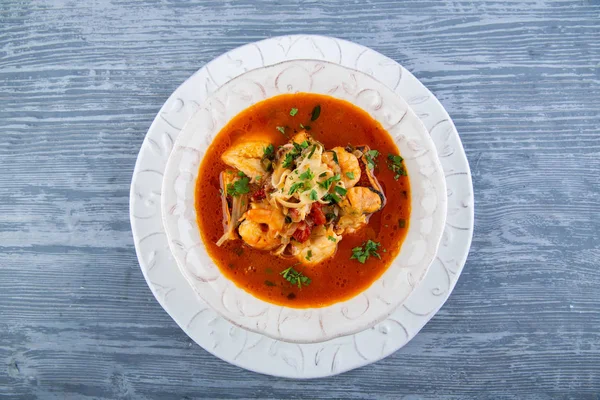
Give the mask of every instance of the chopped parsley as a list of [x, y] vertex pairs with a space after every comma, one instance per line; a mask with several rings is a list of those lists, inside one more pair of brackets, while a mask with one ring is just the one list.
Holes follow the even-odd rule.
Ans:
[[293, 194], [300, 189], [304, 188], [304, 183], [302, 182], [299, 182], [292, 184], [292, 186], [291, 186], [288, 194], [291, 195]]
[[306, 260], [310, 261], [312, 257], [312, 250], [309, 249], [307, 252], [307, 254], [305, 258], [306, 258]]
[[395, 173], [394, 180], [398, 180], [400, 176], [407, 176], [406, 170], [402, 163], [404, 158], [399, 155], [388, 154], [388, 158], [387, 163], [388, 167], [391, 171]]
[[332, 153], [333, 156], [332, 156], [335, 163], [339, 165], [339, 161], [337, 155], [338, 154], [334, 151], [332, 150], [328, 150]]
[[349, 179], [353, 179], [355, 178], [355, 174], [354, 173], [350, 171], [351, 172], [346, 172], [345, 174]]
[[294, 116], [298, 113], [298, 109], [296, 108], [291, 108], [290, 113], [289, 112], [290, 116]]
[[277, 285], [273, 282], [268, 280], [265, 280], [264, 282], [266, 286], [273, 287]]
[[335, 186], [333, 190], [342, 196], [346, 195], [347, 191], [346, 189], [340, 186]]
[[321, 182], [318, 182], [319, 186], [323, 187], [325, 189], [329, 189], [332, 184], [337, 181], [341, 180], [341, 178], [339, 174], [337, 174]]
[[244, 177], [245, 176], [244, 172], [240, 171], [238, 171], [237, 175], [241, 177]]
[[324, 201], [331, 202], [339, 203], [341, 200], [339, 196], [338, 196], [334, 193], [327, 193], [323, 198]]
[[336, 238], [332, 236], [328, 236], [327, 238], [329, 238], [327, 239], [335, 243], [337, 242], [337, 239]]
[[262, 177], [261, 175], [257, 175], [255, 178], [256, 181], [259, 181], [263, 178]]
[[380, 259], [381, 258], [377, 251], [380, 246], [380, 243], [372, 241], [373, 240], [369, 240], [363, 244], [363, 246], [352, 248], [353, 255], [352, 253], [351, 259], [355, 259], [360, 262], [364, 264], [369, 257], [374, 256]]
[[326, 218], [326, 219], [328, 222], [333, 220], [336, 219], [337, 215], [335, 213], [331, 212], [325, 214]]
[[249, 178], [247, 177], [243, 177], [238, 180], [232, 183], [228, 184], [227, 189], [227, 194], [236, 197], [240, 195], [246, 194], [248, 193], [250, 189], [248, 185], [249, 183]]
[[313, 188], [310, 193], [310, 198], [312, 201], [316, 201], [318, 200], [318, 196], [316, 191]]
[[308, 126], [303, 125], [301, 122], [299, 125], [301, 129], [304, 129], [308, 131], [312, 128], [311, 127], [307, 125]]
[[313, 155], [315, 151], [317, 146], [315, 145], [314, 144], [307, 158], [310, 159]]
[[274, 155], [274, 146], [271, 144], [270, 144], [265, 148], [264, 149], [264, 157], [269, 158]]
[[299, 178], [303, 180], [312, 180], [314, 177], [314, 173], [308, 168], [305, 172], [300, 175]]
[[322, 106], [318, 105], [314, 107], [311, 114], [311, 121], [314, 121], [319, 118], [321, 111], [321, 107]]
[[285, 168], [287, 168], [291, 166], [294, 159], [294, 157], [291, 153], [287, 153], [283, 162], [282, 165]]
[[406, 220], [404, 219], [400, 219], [399, 218], [398, 223], [399, 228], [405, 228], [406, 226]]
[[276, 128], [280, 133], [285, 134], [285, 128], [280, 126], [277, 126]]
[[374, 169], [376, 165], [376, 159], [380, 153], [376, 150], [370, 150], [364, 154], [367, 161], [367, 165], [370, 170]]
[[307, 286], [311, 283], [311, 279], [301, 273], [302, 272], [296, 271], [293, 267], [298, 264], [294, 264], [294, 265], [280, 272], [280, 275], [285, 279], [292, 285], [297, 285], [300, 290], [303, 285]]
[[305, 140], [306, 141], [303, 141], [300, 145], [302, 149], [305, 149], [309, 147], [309, 142]]
[[303, 149], [301, 145], [295, 142], [292, 142], [293, 146], [294, 146], [294, 150], [299, 154]]

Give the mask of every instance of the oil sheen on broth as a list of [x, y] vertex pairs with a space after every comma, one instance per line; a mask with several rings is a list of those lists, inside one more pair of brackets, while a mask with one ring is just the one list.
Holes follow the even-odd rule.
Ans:
[[225, 276], [253, 296], [272, 303], [297, 308], [322, 307], [351, 298], [368, 288], [386, 269], [399, 251], [407, 231], [411, 209], [409, 180], [401, 157], [389, 134], [363, 110], [347, 102], [324, 95], [298, 93], [273, 97], [246, 109], [231, 120], [214, 139], [202, 161], [196, 186], [196, 204], [199, 228], [209, 254]]

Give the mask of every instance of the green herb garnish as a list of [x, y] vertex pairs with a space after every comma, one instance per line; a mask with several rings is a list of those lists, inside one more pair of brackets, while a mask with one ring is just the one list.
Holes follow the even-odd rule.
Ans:
[[327, 193], [323, 198], [324, 201], [331, 202], [339, 203], [341, 200], [339, 196], [338, 196], [334, 193]]
[[336, 152], [332, 150], [328, 150], [334, 155], [332, 156], [335, 163], [339, 165], [338, 157]]
[[365, 157], [367, 160], [367, 165], [370, 170], [374, 169], [376, 164], [375, 165], [377, 156], [378, 158], [379, 152], [376, 150], [371, 150], [365, 153], [364, 152]]
[[334, 188], [335, 192], [336, 192], [342, 196], [346, 195], [347, 191], [346, 189], [340, 186], [335, 186]]
[[363, 244], [363, 246], [352, 248], [353, 255], [352, 253], [351, 259], [355, 259], [360, 262], [364, 264], [369, 257], [374, 256], [380, 259], [381, 258], [377, 251], [380, 246], [380, 243], [372, 241], [373, 240], [369, 240]]
[[404, 219], [400, 219], [399, 218], [398, 223], [399, 228], [405, 228], [406, 226], [406, 220]]
[[405, 168], [403, 164], [402, 163], [403, 159], [402, 157], [398, 155], [388, 154], [388, 158], [387, 163], [388, 167], [391, 171], [395, 173], [394, 180], [398, 180], [400, 176], [407, 176], [407, 173]]
[[310, 159], [313, 155], [315, 151], [317, 146], [315, 145], [314, 144], [307, 158]]
[[301, 123], [299, 125], [301, 129], [304, 129], [308, 131], [312, 128], [310, 126], [306, 126]]
[[353, 172], [346, 172], [345, 175], [350, 179], [354, 179], [355, 176]]
[[295, 193], [297, 191], [302, 188], [304, 188], [304, 183], [303, 182], [299, 182], [292, 184], [292, 186], [291, 186], [288, 194], [291, 195]]
[[306, 258], [306, 260], [310, 261], [312, 257], [312, 250], [309, 249], [307, 252], [307, 254], [305, 258]]
[[319, 186], [320, 186], [326, 189], [329, 189], [332, 184], [337, 181], [341, 180], [341, 178], [339, 174], [337, 174], [321, 182], [318, 182]]
[[337, 239], [336, 238], [332, 236], [328, 236], [327, 238], [329, 238], [327, 239], [335, 243], [336, 241], [337, 243]]
[[280, 126], [277, 126], [276, 128], [280, 133], [285, 134], [285, 128]]
[[299, 178], [303, 180], [312, 180], [314, 177], [314, 175], [312, 171], [311, 171], [309, 167], [305, 172], [300, 175]]
[[228, 184], [227, 189], [227, 194], [236, 197], [240, 195], [246, 194], [248, 193], [250, 189], [248, 185], [249, 184], [249, 180], [247, 177], [243, 177], [238, 180], [232, 183]]
[[264, 150], [264, 157], [269, 158], [274, 155], [274, 146], [271, 144], [269, 144]]
[[300, 145], [302, 149], [305, 149], [309, 147], [309, 142], [305, 140], [306, 141], [303, 141]]
[[294, 265], [280, 272], [284, 279], [286, 279], [289, 283], [293, 285], [297, 285], [300, 290], [303, 285], [307, 286], [311, 283], [311, 279], [301, 273], [302, 272], [296, 271], [293, 267], [298, 264], [294, 264]]
[[266, 286], [273, 287], [277, 285], [273, 282], [268, 280], [265, 280], [264, 282]]
[[314, 121], [319, 118], [321, 111], [321, 107], [322, 106], [318, 105], [314, 107], [311, 114], [311, 121]]
[[290, 116], [294, 116], [298, 113], [298, 109], [296, 108], [291, 108], [290, 113], [289, 112]]

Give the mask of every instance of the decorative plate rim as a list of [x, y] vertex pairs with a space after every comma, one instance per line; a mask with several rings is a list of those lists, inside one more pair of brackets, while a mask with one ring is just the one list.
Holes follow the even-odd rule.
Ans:
[[[163, 222], [171, 250], [181, 271], [199, 296], [221, 315], [237, 326], [279, 340], [297, 343], [321, 342], [361, 331], [385, 319], [406, 299], [422, 279], [437, 253], [446, 219], [446, 184], [436, 148], [425, 127], [402, 97], [374, 78], [362, 72], [326, 61], [305, 59], [286, 61], [245, 72], [219, 87], [204, 101], [186, 123], [175, 142], [164, 172], [161, 196]], [[411, 199], [412, 209], [407, 236], [400, 251], [383, 274], [366, 289], [352, 298], [321, 308], [298, 309], [272, 304], [254, 297], [224, 276], [209, 255], [198, 228], [195, 204], [195, 187], [200, 164], [214, 138], [228, 122], [240, 112], [258, 102], [285, 93], [300, 92], [324, 94], [351, 102], [360, 107], [381, 123], [400, 149], [411, 179]], [[295, 87], [279, 87], [280, 80], [284, 80]]]
[[[258, 373], [296, 379], [304, 379], [331, 376], [381, 360], [399, 349], [415, 336], [442, 306], [455, 286], [465, 264], [471, 243], [474, 223], [473, 192], [471, 174], [461, 141], [449, 115], [433, 94], [407, 70], [391, 59], [367, 47], [341, 39], [316, 35], [292, 35], [270, 38], [238, 47], [225, 53], [203, 66], [176, 89], [161, 108], [150, 127], [137, 157], [130, 192], [130, 219], [137, 257], [144, 277], [155, 298], [189, 337], [213, 355], [229, 363]], [[407, 101], [426, 126], [438, 148], [448, 187], [449, 211], [451, 206], [460, 210], [448, 216], [442, 243], [433, 266], [405, 304], [386, 320], [371, 329], [353, 335], [350, 341], [335, 339], [320, 345], [291, 345], [238, 329], [206, 308], [187, 284], [170, 255], [157, 205], [156, 191], [162, 182], [161, 165], [155, 166], [157, 157], [165, 163], [164, 154], [168, 154], [172, 141], [204, 92], [209, 92], [217, 79], [212, 72], [231, 62], [252, 59], [263, 65], [287, 59], [305, 58], [308, 53], [314, 58], [334, 61], [370, 73], [373, 63], [395, 71], [381, 81], [396, 92], [407, 94]], [[313, 357], [314, 363], [308, 362]]]

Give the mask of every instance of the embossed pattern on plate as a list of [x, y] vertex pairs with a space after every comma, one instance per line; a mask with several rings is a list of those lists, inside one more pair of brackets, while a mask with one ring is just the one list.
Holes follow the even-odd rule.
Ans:
[[[161, 305], [194, 341], [216, 356], [237, 366], [261, 373], [299, 379], [330, 376], [380, 360], [404, 346], [433, 316], [443, 304], [456, 284], [469, 250], [474, 223], [473, 194], [470, 171], [458, 134], [449, 116], [439, 102], [411, 73], [389, 58], [358, 44], [323, 36], [297, 35], [269, 39], [237, 48], [215, 59], [199, 70], [176, 90], [161, 109], [149, 130], [138, 156], [131, 187], [130, 214], [136, 250], [142, 271], [150, 288]], [[368, 73], [405, 98], [427, 128], [437, 148], [447, 182], [448, 215], [440, 247], [433, 263], [423, 279], [404, 304], [385, 320], [374, 327], [353, 335], [317, 344], [295, 344], [278, 341], [238, 328], [220, 316], [198, 298], [179, 270], [171, 254], [162, 224], [160, 205], [162, 175], [175, 139], [188, 119], [208, 95], [227, 81], [251, 69], [283, 61], [308, 58], [333, 62]]]
[[[207, 99], [185, 125], [177, 140], [166, 166], [162, 189], [162, 215], [171, 250], [181, 271], [201, 298], [224, 317], [240, 327], [280, 340], [299, 343], [320, 342], [366, 329], [388, 316], [405, 300], [422, 278], [435, 256], [444, 226], [446, 214], [446, 184], [435, 146], [424, 126], [406, 102], [384, 85], [367, 74], [329, 62], [308, 60], [293, 60], [249, 71], [226, 83]], [[400, 252], [380, 278], [358, 296], [326, 307], [315, 309], [297, 309], [275, 305], [256, 298], [239, 288], [223, 275], [208, 254], [196, 223], [195, 188], [201, 162], [214, 138], [230, 120], [243, 110], [267, 98], [282, 94], [307, 92], [327, 95], [353, 103], [367, 112], [387, 130], [400, 150], [411, 181], [411, 214], [407, 235]], [[379, 160], [381, 167], [385, 168], [384, 154]]]

